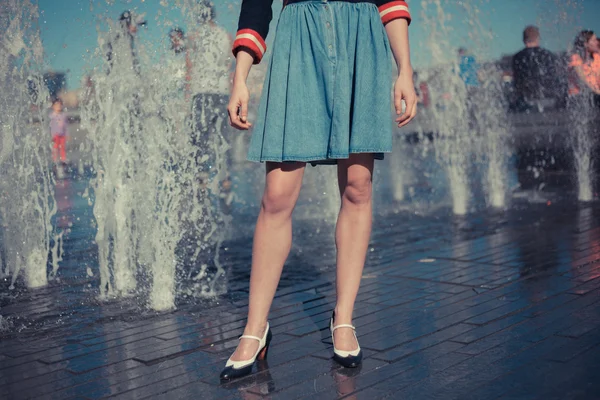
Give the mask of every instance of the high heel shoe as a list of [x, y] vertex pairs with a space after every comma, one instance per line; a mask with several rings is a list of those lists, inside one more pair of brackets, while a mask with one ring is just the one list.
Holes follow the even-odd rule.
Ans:
[[[355, 326], [347, 324], [342, 324], [335, 326], [333, 325], [335, 314], [335, 312], [333, 312], [330, 323], [330, 330], [332, 339], [334, 354], [334, 360], [344, 367], [349, 368], [356, 368], [361, 364], [362, 360], [362, 351], [358, 342], [356, 335]], [[336, 349], [335, 344], [334, 338], [334, 334], [335, 330], [341, 328], [349, 328], [353, 330], [355, 338], [357, 342], [358, 348], [352, 351], [345, 351]]]
[[223, 370], [220, 375], [221, 381], [227, 381], [245, 376], [251, 373], [255, 360], [265, 360], [267, 356], [269, 346], [272, 336], [268, 322], [267, 324], [265, 332], [262, 338], [249, 335], [243, 335], [238, 339], [253, 339], [258, 341], [259, 345], [257, 351], [251, 359], [240, 361], [234, 361], [229, 358], [224, 369]]

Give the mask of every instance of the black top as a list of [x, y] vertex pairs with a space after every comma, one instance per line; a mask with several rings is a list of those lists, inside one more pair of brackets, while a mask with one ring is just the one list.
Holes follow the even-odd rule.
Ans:
[[551, 52], [540, 47], [534, 47], [524, 49], [515, 55], [513, 59], [513, 65], [514, 83], [517, 96], [519, 100], [557, 99], [565, 96], [560, 70], [558, 57]]
[[[234, 55], [241, 50], [248, 52], [254, 57], [254, 62], [259, 63], [263, 56], [266, 50], [266, 39], [272, 17], [272, 6], [273, 0], [243, 0], [242, 3], [237, 34], [233, 46]], [[343, 1], [355, 3], [362, 2], [375, 4], [378, 7], [383, 24], [386, 24], [395, 19], [404, 18], [410, 23], [411, 17], [406, 1], [400, 0], [328, 0], [331, 1]], [[300, 2], [304, 0], [284, 0], [284, 6], [288, 4]]]

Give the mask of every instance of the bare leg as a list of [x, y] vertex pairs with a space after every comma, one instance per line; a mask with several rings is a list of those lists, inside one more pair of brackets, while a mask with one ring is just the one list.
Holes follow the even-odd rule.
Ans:
[[[370, 237], [372, 220], [372, 177], [374, 165], [374, 159], [372, 154], [354, 154], [347, 160], [339, 160], [338, 165], [338, 180], [342, 202], [336, 228], [337, 266], [337, 277], [336, 281], [337, 299], [334, 325], [351, 324], [354, 305], [359, 288], [367, 252]], [[358, 347], [351, 329], [339, 329], [334, 332], [336, 347], [340, 350], [352, 351]]]
[[[291, 248], [292, 234], [292, 213], [299, 195], [305, 167], [305, 163], [267, 163], [266, 183], [260, 211], [255, 230], [253, 247], [248, 320], [243, 334], [262, 337], [266, 326], [268, 314], [279, 282], [283, 267]], [[258, 341], [247, 339], [242, 339], [231, 359], [235, 361], [247, 360], [254, 355], [258, 347]]]

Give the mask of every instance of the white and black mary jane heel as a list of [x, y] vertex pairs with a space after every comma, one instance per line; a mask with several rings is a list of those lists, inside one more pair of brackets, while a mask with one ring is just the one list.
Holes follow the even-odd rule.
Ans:
[[[335, 313], [333, 313], [330, 324], [330, 328], [333, 346], [334, 354], [334, 360], [341, 365], [347, 368], [356, 368], [361, 364], [363, 355], [361, 349], [356, 336], [356, 328], [352, 325], [346, 324], [342, 324], [335, 326], [333, 325], [334, 321]], [[341, 328], [348, 328], [352, 329], [358, 345], [357, 349], [351, 351], [347, 351], [339, 350], [335, 347], [334, 335], [334, 331]]]
[[247, 335], [243, 335], [238, 339], [250, 339], [257, 340], [259, 344], [257, 351], [251, 359], [239, 361], [228, 360], [225, 367], [221, 373], [220, 376], [221, 381], [227, 381], [249, 375], [256, 360], [265, 360], [267, 356], [269, 345], [272, 339], [272, 335], [268, 322], [267, 324], [265, 332], [262, 338], [255, 336]]

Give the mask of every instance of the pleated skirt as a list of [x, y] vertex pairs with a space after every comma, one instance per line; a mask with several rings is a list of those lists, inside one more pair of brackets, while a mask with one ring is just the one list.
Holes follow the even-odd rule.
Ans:
[[392, 52], [376, 5], [369, 3], [330, 2], [323, 0], [309, 0], [285, 6], [280, 15], [257, 117], [252, 133], [248, 156], [249, 161], [274, 162], [296, 161], [331, 164], [354, 153], [373, 153], [376, 159], [383, 159], [383, 154], [392, 150]]

